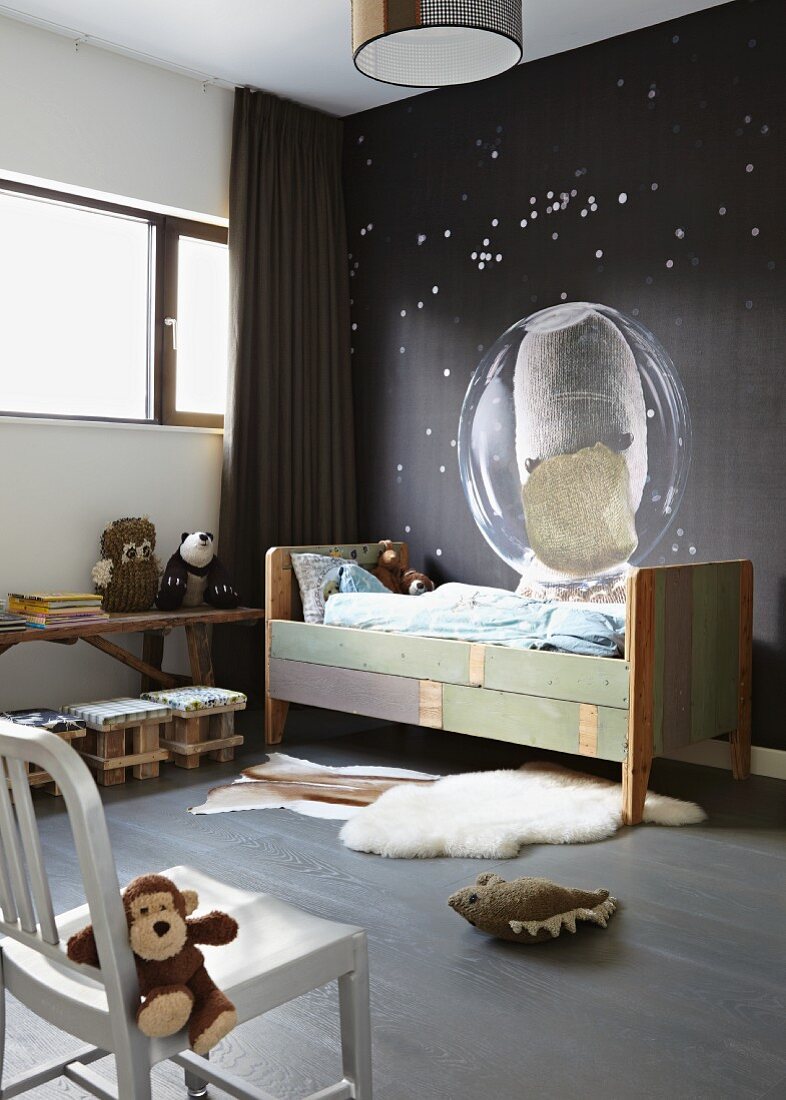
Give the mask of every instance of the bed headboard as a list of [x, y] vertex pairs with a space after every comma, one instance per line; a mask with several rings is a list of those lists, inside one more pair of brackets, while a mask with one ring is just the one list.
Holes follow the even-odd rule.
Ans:
[[[274, 547], [267, 550], [265, 564], [265, 605], [266, 621], [280, 619], [302, 621], [302, 607], [298, 585], [291, 561], [291, 553], [310, 553], [353, 560], [368, 570], [376, 565], [380, 554], [380, 543], [373, 541], [365, 543], [307, 546]], [[408, 545], [403, 542], [393, 542], [394, 547], [398, 550], [404, 568], [408, 567]]]

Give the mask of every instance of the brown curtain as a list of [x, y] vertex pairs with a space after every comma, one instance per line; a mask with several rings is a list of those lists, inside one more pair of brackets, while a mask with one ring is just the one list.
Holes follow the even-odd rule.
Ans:
[[[350, 541], [356, 538], [354, 443], [350, 366], [347, 249], [341, 174], [342, 121], [265, 93], [239, 89], [235, 95], [230, 187], [230, 374], [225, 425], [219, 550], [246, 605], [264, 604], [264, 555], [269, 546]], [[263, 673], [260, 632], [228, 627], [216, 632], [217, 682], [262, 695]]]

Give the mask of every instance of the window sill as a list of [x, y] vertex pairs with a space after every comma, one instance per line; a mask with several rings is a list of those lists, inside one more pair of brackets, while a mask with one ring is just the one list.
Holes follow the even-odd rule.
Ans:
[[0, 415], [0, 427], [5, 424], [33, 426], [120, 430], [126, 431], [191, 433], [223, 435], [223, 428], [173, 425], [102, 420], [92, 420], [27, 416]]

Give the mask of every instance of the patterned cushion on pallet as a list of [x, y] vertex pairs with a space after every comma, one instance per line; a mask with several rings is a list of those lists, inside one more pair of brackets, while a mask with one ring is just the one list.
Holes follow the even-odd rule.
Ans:
[[72, 715], [47, 708], [6, 711], [0, 716], [18, 724], [46, 730], [58, 734], [83, 732], [86, 727], [85, 721]]
[[118, 698], [90, 703], [64, 706], [63, 710], [84, 720], [90, 728], [101, 729], [107, 726], [125, 723], [131, 724], [158, 719], [162, 722], [171, 716], [171, 708], [158, 702], [137, 698]]
[[166, 704], [175, 711], [198, 711], [232, 707], [242, 708], [246, 704], [247, 696], [241, 692], [221, 688], [205, 686], [185, 686], [180, 688], [164, 689], [143, 693], [143, 699]]

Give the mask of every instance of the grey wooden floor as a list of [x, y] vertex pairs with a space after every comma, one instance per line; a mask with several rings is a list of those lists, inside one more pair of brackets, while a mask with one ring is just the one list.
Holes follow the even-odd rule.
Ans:
[[[376, 1100], [587, 1100], [774, 1100], [786, 1097], [786, 785], [759, 777], [736, 785], [726, 772], [661, 761], [654, 766], [653, 789], [699, 801], [711, 814], [707, 825], [685, 829], [627, 828], [601, 844], [526, 848], [518, 859], [495, 864], [466, 860], [394, 861], [347, 851], [337, 841], [337, 824], [270, 810], [193, 818], [185, 808], [201, 801], [209, 787], [237, 775], [238, 764], [209, 766], [189, 773], [168, 766], [159, 781], [132, 782], [104, 793], [121, 884], [145, 871], [187, 862], [238, 886], [268, 891], [321, 916], [362, 924], [370, 935]], [[459, 919], [444, 903], [450, 892], [490, 866], [508, 878], [530, 873], [585, 887], [606, 886], [622, 901], [607, 931], [591, 927], [529, 949], [490, 940]], [[398, 764], [443, 773], [519, 764], [527, 754], [510, 746], [431, 731], [387, 728], [331, 714], [298, 711], [291, 718], [285, 750], [315, 761], [342, 764]], [[238, 1030], [220, 1047], [219, 1060], [285, 1100], [307, 1094], [338, 1076], [336, 997], [328, 988]], [[52, 871], [59, 910], [82, 902], [64, 816], [58, 801], [37, 796], [45, 853]], [[38, 1055], [66, 1048], [69, 1041], [10, 1003], [7, 1072], [17, 1072]], [[155, 1071], [158, 1096], [165, 1100], [183, 1095], [178, 1070], [165, 1066]], [[245, 714], [246, 762], [262, 759], [259, 715]], [[36, 1098], [82, 1096], [73, 1085], [60, 1083], [29, 1094]], [[96, 1067], [111, 1077], [110, 1063]]]

